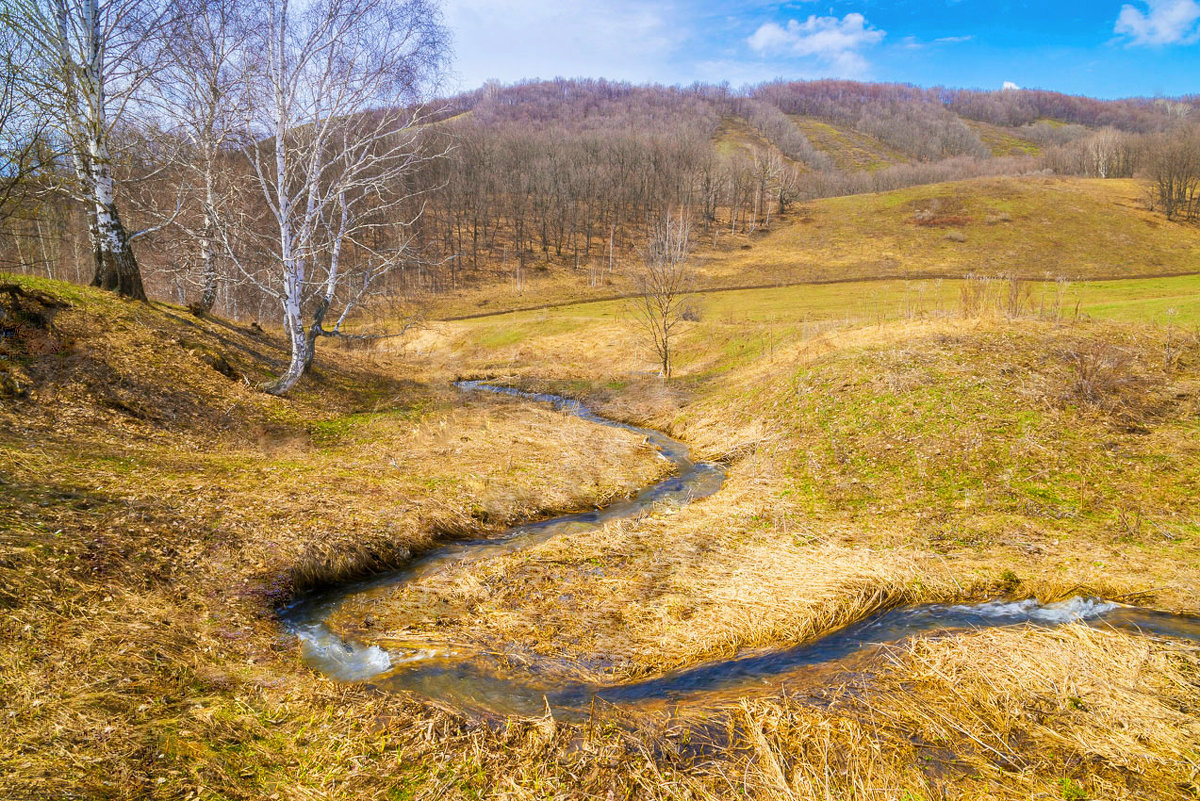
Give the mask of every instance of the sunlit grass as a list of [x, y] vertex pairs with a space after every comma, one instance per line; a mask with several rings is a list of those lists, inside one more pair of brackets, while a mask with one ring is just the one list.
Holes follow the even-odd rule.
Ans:
[[[373, 351], [319, 350], [318, 374], [289, 399], [273, 399], [211, 370], [181, 339], [221, 351], [253, 378], [269, 369], [251, 350], [281, 358], [278, 343], [247, 330], [216, 332], [170, 308], [126, 304], [96, 291], [32, 282], [77, 304], [58, 318], [54, 348], [21, 358], [42, 376], [35, 399], [1, 406], [0, 605], [4, 780], [15, 797], [212, 798], [644, 797], [652, 799], [935, 798], [939, 792], [1012, 801], [1079, 787], [1101, 797], [1165, 798], [1194, 781], [1197, 655], [1158, 639], [1077, 628], [1051, 633], [1025, 629], [913, 641], [867, 665], [871, 683], [822, 682], [802, 691], [659, 720], [662, 706], [607, 712], [584, 728], [542, 718], [490, 726], [431, 702], [338, 685], [307, 672], [272, 612], [290, 589], [396, 566], [442, 537], [494, 531], [508, 523], [625, 494], [662, 473], [641, 440], [521, 402], [461, 397], [448, 383], [461, 375], [488, 376], [580, 394], [609, 415], [671, 431], [702, 457], [729, 461], [729, 481], [714, 497], [440, 575], [416, 603], [435, 636], [556, 655], [576, 675], [611, 663], [607, 678], [637, 676], [809, 639], [893, 604], [1011, 595], [1049, 599], [1091, 592], [1195, 612], [1198, 556], [1197, 277], [1027, 285], [1017, 315], [1003, 314], [1004, 281], [991, 282], [984, 313], [963, 314], [963, 279], [863, 281], [706, 293], [680, 339], [678, 380], [661, 383], [619, 300], [434, 325]], [[693, 762], [690, 747], [716, 731], [724, 738]], [[383, 636], [380, 610], [366, 636]]]
[[[732, 235], [720, 226], [710, 231], [694, 231], [699, 289], [840, 281], [938, 277], [955, 281], [969, 274], [992, 276], [1018, 275], [1026, 279], [1079, 281], [1187, 274], [1200, 270], [1200, 226], [1169, 222], [1145, 207], [1146, 185], [1134, 180], [1100, 180], [1029, 176], [1018, 178], [987, 178], [915, 187], [884, 193], [824, 199], [793, 206], [785, 217], [775, 217], [769, 231]], [[619, 255], [617, 270], [599, 287], [588, 286], [588, 271], [556, 268], [529, 277], [521, 294], [503, 281], [439, 298], [434, 317], [449, 317], [628, 293], [624, 262], [636, 255]], [[918, 224], [919, 215], [929, 213], [942, 223]]]

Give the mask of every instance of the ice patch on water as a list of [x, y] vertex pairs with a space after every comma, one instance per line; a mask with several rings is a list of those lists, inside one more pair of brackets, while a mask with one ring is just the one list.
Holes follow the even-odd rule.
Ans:
[[347, 642], [339, 638], [323, 626], [299, 626], [295, 632], [300, 641], [303, 655], [308, 663], [335, 680], [350, 682], [368, 680], [389, 670], [392, 666], [392, 659], [387, 651], [375, 645], [367, 646]]
[[975, 615], [989, 619], [1008, 620], [1015, 622], [1028, 621], [1051, 624], [1066, 623], [1098, 618], [1117, 608], [1117, 604], [1098, 598], [1077, 596], [1066, 600], [1047, 604], [1042, 604], [1033, 599], [1021, 601], [995, 601], [974, 605], [962, 605], [949, 607], [949, 611], [960, 614]]

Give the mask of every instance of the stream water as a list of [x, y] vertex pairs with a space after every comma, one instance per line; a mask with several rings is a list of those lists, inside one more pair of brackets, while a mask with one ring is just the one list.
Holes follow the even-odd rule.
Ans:
[[1032, 600], [929, 605], [888, 610], [799, 646], [751, 652], [654, 677], [621, 684], [570, 683], [548, 678], [556, 672], [534, 662], [515, 676], [502, 659], [452, 647], [398, 648], [389, 649], [343, 640], [324, 622], [347, 598], [384, 595], [405, 582], [417, 580], [458, 563], [490, 558], [559, 536], [584, 534], [613, 520], [641, 515], [665, 504], [680, 505], [715, 493], [724, 481], [724, 469], [718, 464], [691, 461], [687, 446], [661, 433], [603, 418], [572, 399], [474, 382], [459, 382], [463, 392], [492, 392], [549, 404], [562, 411], [600, 425], [621, 428], [642, 435], [674, 468], [674, 474], [631, 497], [602, 508], [515, 527], [495, 538], [454, 542], [430, 551], [397, 571], [303, 596], [280, 611], [283, 625], [299, 639], [306, 663], [333, 679], [349, 682], [368, 682], [383, 689], [411, 691], [469, 708], [504, 714], [538, 714], [549, 705], [558, 717], [583, 718], [594, 700], [619, 705], [693, 701], [710, 702], [813, 680], [813, 674], [841, 670], [882, 647], [917, 635], [944, 634], [1009, 625], [1053, 626], [1071, 621], [1200, 641], [1200, 618], [1175, 615], [1082, 596], [1044, 605]]

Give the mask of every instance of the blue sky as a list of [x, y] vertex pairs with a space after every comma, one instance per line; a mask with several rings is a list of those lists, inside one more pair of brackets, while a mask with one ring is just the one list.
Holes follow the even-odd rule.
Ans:
[[1021, 0], [800, 0], [792, 2], [673, 0], [666, 2], [611, 0], [540, 2], [533, 0], [443, 0], [444, 16], [455, 40], [455, 89], [471, 89], [492, 78], [508, 83], [522, 78], [599, 77], [643, 83], [729, 82], [733, 87], [775, 78], [802, 79], [834, 77], [999, 90], [1005, 83], [1101, 97], [1200, 94], [1200, 0], [1096, 0], [1062, 3]]

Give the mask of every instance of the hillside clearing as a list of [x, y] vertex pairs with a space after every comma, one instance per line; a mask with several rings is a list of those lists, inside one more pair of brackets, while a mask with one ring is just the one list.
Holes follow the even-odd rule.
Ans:
[[909, 161], [909, 156], [870, 135], [815, 118], [792, 115], [791, 120], [816, 148], [831, 158], [838, 169], [849, 172], [863, 170], [872, 171]]

